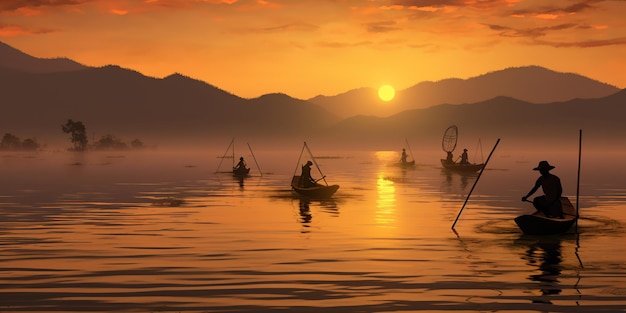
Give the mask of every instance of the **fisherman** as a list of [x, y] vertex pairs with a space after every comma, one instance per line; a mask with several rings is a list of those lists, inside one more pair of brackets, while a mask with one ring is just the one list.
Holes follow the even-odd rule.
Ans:
[[234, 170], [237, 170], [242, 168], [246, 168], [247, 166], [245, 162], [243, 157], [241, 157], [240, 156], [239, 161], [235, 167], [234, 166]]
[[406, 164], [407, 162], [407, 154], [405, 148], [402, 149], [402, 150], [400, 162], [402, 164]]
[[311, 173], [311, 166], [313, 163], [309, 160], [302, 167], [301, 178], [300, 176], [299, 186], [304, 187], [312, 187], [312, 186], [316, 185], [316, 181], [312, 178]]
[[467, 149], [463, 149], [463, 152], [461, 156], [460, 164], [465, 165], [469, 164], [467, 151], [468, 151]]
[[549, 172], [556, 167], [551, 165], [546, 161], [540, 161], [537, 167], [532, 169], [539, 171], [541, 175], [536, 181], [534, 187], [530, 190], [526, 196], [522, 197], [522, 201], [528, 201], [527, 198], [534, 194], [541, 186], [544, 195], [535, 197], [532, 202], [534, 207], [539, 211], [543, 212], [546, 217], [552, 217], [563, 218], [563, 211], [561, 203], [562, 189], [560, 178]]

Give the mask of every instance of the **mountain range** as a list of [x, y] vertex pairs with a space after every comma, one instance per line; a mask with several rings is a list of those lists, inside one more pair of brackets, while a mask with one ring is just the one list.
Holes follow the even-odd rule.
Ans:
[[626, 91], [576, 74], [557, 72], [537, 66], [510, 68], [467, 79], [448, 79], [436, 82], [422, 82], [399, 92], [394, 100], [383, 104], [377, 97], [374, 89], [366, 88], [355, 89], [335, 96], [319, 96], [306, 100], [293, 98], [285, 94], [269, 94], [253, 99], [242, 98], [205, 82], [176, 73], [163, 78], [148, 77], [136, 71], [113, 65], [93, 68], [65, 58], [43, 59], [29, 55], [0, 42], [0, 81], [2, 92], [3, 112], [0, 116], [0, 133], [11, 133], [20, 137], [33, 137], [44, 143], [69, 143], [67, 135], [61, 132], [61, 125], [69, 119], [83, 121], [91, 139], [110, 134], [123, 138], [139, 138], [148, 143], [204, 144], [214, 139], [224, 142], [224, 138], [243, 137], [253, 140], [280, 142], [309, 139], [323, 140], [339, 145], [399, 143], [399, 139], [408, 137], [426, 144], [436, 144], [446, 127], [453, 124], [458, 125], [464, 138], [502, 136], [532, 140], [570, 134], [583, 127], [591, 129], [598, 139], [624, 135], [621, 118], [626, 100]]

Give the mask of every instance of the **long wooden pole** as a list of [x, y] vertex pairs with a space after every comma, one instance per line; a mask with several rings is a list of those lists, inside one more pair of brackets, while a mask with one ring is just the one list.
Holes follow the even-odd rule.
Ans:
[[412, 150], [410, 146], [407, 138], [405, 138], [405, 143], [406, 141], [407, 146], [409, 149], [411, 156], [412, 160], [415, 161], [415, 158], [414, 158]]
[[314, 156], [310, 150], [305, 141], [304, 144], [309, 154], [312, 159], [314, 164], [316, 165], [316, 167], [322, 176], [322, 178], [326, 184], [327, 185], [328, 185], [327, 180], [326, 182], [325, 175], [322, 173], [321, 169], [318, 164]]
[[259, 166], [255, 156], [251, 147], [249, 143], [247, 143], [248, 146], [254, 160], [257, 167], [259, 171], [261, 176], [263, 175], [261, 170]]
[[[231, 147], [232, 146], [234, 145], [234, 138], [232, 138], [232, 139], [220, 161], [217, 168], [215, 172], [216, 173], [218, 172], [220, 168], [224, 158], [226, 157], [226, 155]], [[233, 160], [234, 158], [234, 146], [233, 148]], [[234, 163], [233, 165], [234, 168]], [[234, 162], [234, 160], [232, 161]]]
[[486, 161], [480, 172], [473, 185], [465, 200], [465, 201], [454, 222], [452, 225], [452, 229], [454, 229], [455, 225], [459, 218], [464, 208], [468, 201], [470, 196], [474, 189], [484, 170], [488, 163], [500, 140], [498, 138]]
[[579, 132], [579, 143], [578, 160], [577, 181], [576, 202], [576, 216], [575, 227], [575, 231], [578, 232], [578, 228], [579, 206], [579, 202], [580, 180], [581, 161], [582, 141], [582, 129], [580, 129]]

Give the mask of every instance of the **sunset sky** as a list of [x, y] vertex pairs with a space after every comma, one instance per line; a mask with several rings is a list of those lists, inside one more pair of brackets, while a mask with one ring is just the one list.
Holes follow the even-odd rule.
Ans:
[[28, 54], [43, 58], [66, 57], [88, 66], [118, 65], [138, 71], [148, 76], [163, 77], [176, 72], [198, 79], [245, 98], [257, 97], [267, 93], [280, 92], [306, 100], [319, 94], [334, 95], [362, 87], [377, 87], [387, 83], [399, 90], [410, 87], [422, 81], [435, 81], [452, 77], [467, 78], [513, 66], [540, 65], [559, 72], [573, 72], [622, 88], [626, 85], [626, 0], [553, 0], [216, 0], [0, 0], [0, 40]]

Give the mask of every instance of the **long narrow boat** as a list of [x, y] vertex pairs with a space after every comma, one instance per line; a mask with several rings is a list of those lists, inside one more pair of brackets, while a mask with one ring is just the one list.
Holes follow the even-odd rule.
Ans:
[[515, 222], [524, 234], [533, 235], [549, 235], [565, 233], [571, 228], [578, 219], [575, 208], [567, 197], [562, 197], [561, 202], [563, 210], [564, 218], [558, 218], [548, 217], [542, 212], [538, 211], [532, 214], [527, 214], [519, 216], [514, 219]]
[[300, 179], [301, 176], [293, 176], [291, 183], [292, 189], [298, 194], [305, 197], [312, 198], [329, 198], [339, 189], [339, 185], [327, 185], [317, 184], [313, 186], [309, 187], [303, 187], [299, 185]]
[[454, 162], [451, 162], [445, 159], [440, 159], [442, 165], [445, 169], [455, 171], [468, 173], [469, 172], [477, 172], [481, 170], [485, 165], [484, 163], [476, 164], [477, 163], [462, 164]]

